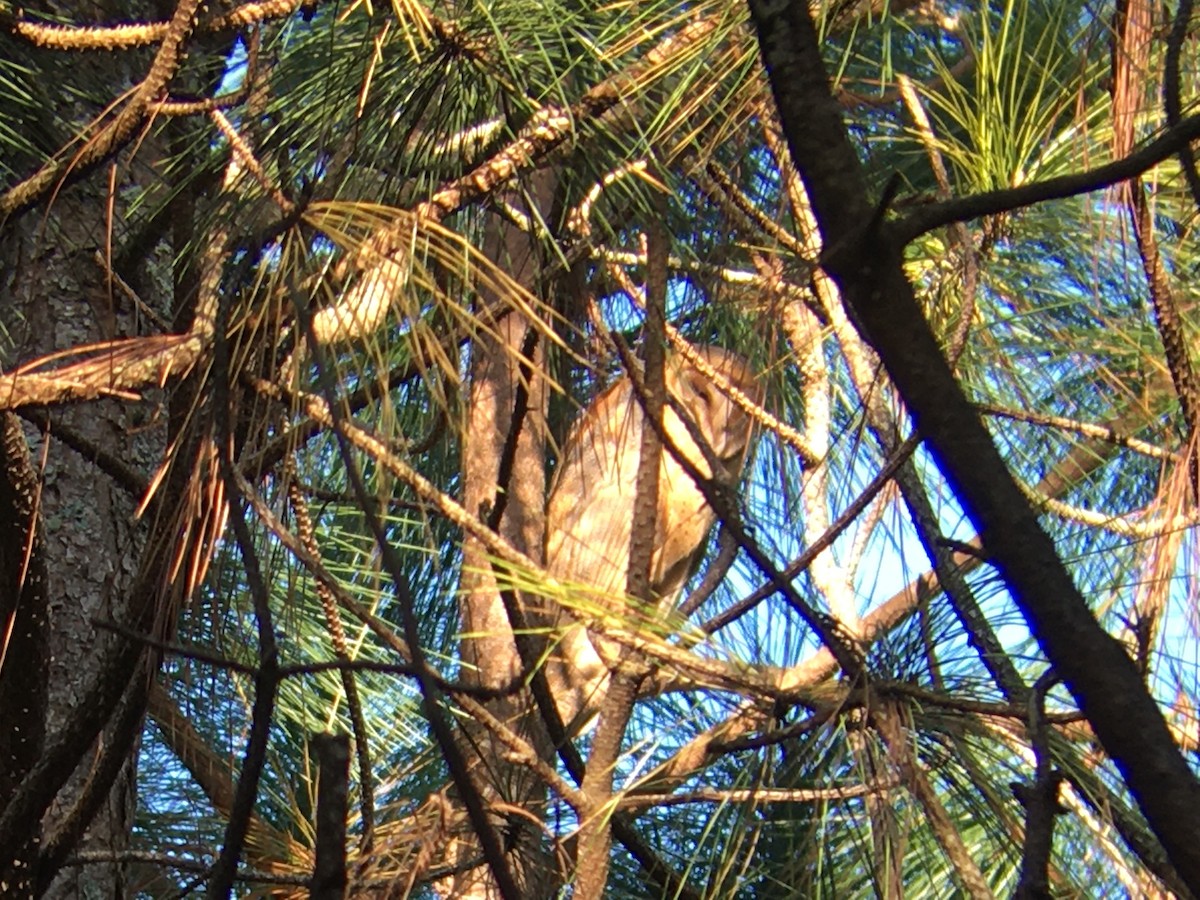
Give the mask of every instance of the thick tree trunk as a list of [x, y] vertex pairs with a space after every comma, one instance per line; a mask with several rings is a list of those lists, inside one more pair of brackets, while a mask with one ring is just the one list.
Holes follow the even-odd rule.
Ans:
[[[505, 505], [498, 530], [514, 546], [540, 563], [543, 552], [547, 388], [539, 373], [544, 370], [542, 343], [529, 341], [529, 322], [513, 313], [497, 324], [495, 335], [479, 335], [471, 345], [471, 373], [463, 450], [464, 501], [467, 509], [486, 519], [500, 501]], [[461, 606], [464, 637], [461, 648], [464, 680], [490, 688], [510, 684], [523, 670], [507, 612], [482, 545], [470, 539], [464, 545]], [[484, 728], [469, 728], [467, 744], [490, 800], [530, 809], [538, 819], [546, 791], [521, 767], [507, 761]], [[531, 828], [532, 821], [511, 815], [498, 824], [511, 849], [508, 859], [526, 898], [551, 897], [559, 885], [539, 829]], [[527, 236], [508, 225], [498, 225], [488, 244], [489, 256], [523, 285], [535, 290], [538, 273]], [[491, 711], [517, 733], [531, 740], [544, 757], [552, 753], [529, 691], [523, 690], [491, 702]], [[454, 885], [455, 897], [499, 897], [486, 865], [466, 872]], [[524, 414], [514, 419], [524, 369], [531, 374]], [[524, 365], [520, 362], [523, 351], [531, 351]]]
[[[41, 441], [49, 440], [41, 476], [41, 504], [49, 622], [49, 660], [43, 673], [48, 690], [47, 733], [61, 732], [91, 685], [112, 637], [97, 630], [95, 622], [121, 618], [141, 546], [133, 515], [138, 498], [99, 474], [94, 463], [56, 438], [57, 427], [69, 431], [73, 443], [81, 442], [150, 471], [154, 453], [152, 432], [137, 433], [128, 410], [114, 400], [53, 412], [48, 437], [26, 430], [35, 445], [34, 459], [42, 453]], [[44, 220], [31, 214], [4, 241], [3, 256], [12, 278], [0, 295], [0, 313], [5, 316], [15, 347], [7, 356], [8, 364], [114, 336], [135, 333], [132, 318], [118, 309], [102, 311], [107, 292], [93, 255], [104, 246], [102, 205], [76, 196], [62, 199], [51, 213], [49, 233], [55, 233], [53, 242], [39, 234]], [[133, 760], [129, 761], [88, 831], [87, 849], [117, 852], [125, 848], [135, 806]], [[57, 880], [48, 897], [124, 896], [126, 892], [118, 864], [75, 867]], [[46, 835], [52, 833], [82, 787], [93, 760], [90, 755], [81, 764], [45, 820]]]
[[[113, 400], [50, 411], [48, 433], [26, 424], [23, 439], [28, 445], [41, 526], [38, 553], [45, 568], [46, 654], [7, 658], [4, 663], [37, 680], [31, 690], [46, 690], [44, 720], [38, 721], [37, 703], [24, 703], [31, 735], [44, 728], [48, 743], [69, 724], [91, 687], [114, 638], [94, 623], [122, 619], [143, 541], [134, 513], [139, 497], [104, 475], [95, 458], [106, 454], [149, 476], [162, 452], [162, 428], [147, 426], [150, 412]], [[100, 261], [129, 237], [124, 204], [136, 180], [147, 176], [154, 140], [142, 141], [137, 165], [118, 160], [110, 205], [108, 168], [62, 190], [50, 201], [20, 217], [0, 223], [0, 317], [3, 368], [76, 346], [139, 333], [139, 315], [108, 280]], [[117, 855], [126, 850], [136, 804], [135, 755], [128, 757], [77, 848]], [[118, 94], [140, 77], [146, 54], [61, 55], [54, 60], [65, 81]], [[120, 861], [72, 867], [57, 873], [45, 896], [62, 898], [125, 897], [132, 893]], [[103, 736], [81, 761], [41, 823], [40, 842], [48, 843], [71, 812], [107, 740]], [[80, 133], [97, 110], [82, 105], [72, 110], [65, 92], [54, 109], [77, 116]], [[79, 22], [110, 19], [119, 11], [67, 8], [61, 14], [79, 13]], [[144, 280], [142, 299], [161, 309], [163, 293], [153, 297], [152, 277]], [[0, 675], [0, 711], [9, 709], [8, 675]], [[0, 784], [0, 812], [18, 785]], [[10, 857], [10, 847], [0, 847], [0, 872]], [[118, 14], [125, 19], [138, 12], [124, 5]], [[38, 837], [38, 822], [29, 822], [29, 838]], [[4, 727], [19, 727], [5, 715]]]

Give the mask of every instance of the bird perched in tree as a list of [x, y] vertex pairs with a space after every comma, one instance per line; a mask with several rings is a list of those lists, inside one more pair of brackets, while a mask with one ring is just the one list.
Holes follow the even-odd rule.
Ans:
[[[588, 598], [618, 612], [624, 604], [644, 414], [629, 377], [625, 375], [596, 398], [571, 429], [564, 446], [550, 494], [546, 524], [546, 564], [549, 572], [562, 583], [589, 586]], [[664, 434], [649, 585], [658, 601], [670, 605], [699, 563], [706, 536], [717, 519], [699, 488], [672, 451], [672, 446], [705, 478], [713, 477], [713, 470], [681, 419], [668, 404], [664, 410]], [[753, 419], [722, 390], [721, 379], [756, 403], [761, 394], [745, 359], [717, 347], [699, 347], [699, 358], [722, 378], [714, 378], [678, 353], [668, 354], [663, 370], [666, 389], [697, 427], [723, 470], [718, 477], [731, 482], [739, 478], [747, 457], [753, 429]], [[567, 731], [577, 730], [595, 713], [607, 684], [612, 653], [564, 608], [557, 606], [547, 615], [552, 645], [544, 670]]]

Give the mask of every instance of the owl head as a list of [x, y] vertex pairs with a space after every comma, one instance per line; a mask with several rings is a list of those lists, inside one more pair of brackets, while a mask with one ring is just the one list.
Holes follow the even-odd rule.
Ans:
[[[738, 355], [714, 346], [700, 346], [695, 349], [704, 366], [697, 366], [682, 354], [674, 353], [669, 357], [665, 379], [668, 392], [677, 399], [731, 477], [736, 478], [742, 470], [751, 442], [754, 420], [731, 396], [729, 389], [740, 393], [755, 404], [762, 404], [762, 391], [747, 361]], [[685, 427], [673, 412], [666, 415], [666, 429], [673, 442], [680, 447], [696, 447]], [[687, 454], [704, 474], [709, 473], [698, 448]], [[701, 369], [712, 369], [712, 374]]]

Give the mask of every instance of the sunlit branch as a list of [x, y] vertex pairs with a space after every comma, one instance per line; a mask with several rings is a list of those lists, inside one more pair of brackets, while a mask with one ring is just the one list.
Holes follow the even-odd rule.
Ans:
[[712, 381], [740, 408], [765, 430], [775, 435], [795, 452], [807, 466], [822, 465], [823, 459], [810, 445], [799, 431], [782, 421], [728, 382], [724, 375], [706, 363], [689, 341], [671, 324], [667, 322], [667, 336], [673, 348], [677, 351], [703, 374]]
[[762, 788], [744, 789], [700, 789], [677, 794], [665, 793], [639, 793], [622, 795], [617, 807], [623, 809], [657, 808], [700, 803], [735, 804], [832, 802], [862, 797], [868, 794], [886, 792], [900, 785], [899, 779], [883, 778], [864, 784], [805, 789]]
[[72, 171], [86, 171], [106, 158], [130, 138], [142, 122], [149, 105], [159, 97], [175, 74], [183, 58], [185, 43], [195, 25], [195, 16], [201, 0], [180, 0], [163, 34], [161, 43], [144, 78], [133, 90], [123, 108], [105, 125], [87, 140], [74, 156], [57, 158], [47, 163], [36, 173], [0, 196], [0, 224], [9, 216], [32, 205], [47, 194]]
[[285, 215], [292, 215], [296, 209], [293, 204], [269, 178], [251, 148], [224, 114], [218, 109], [213, 109], [208, 115], [228, 142], [233, 153], [237, 158], [242, 168], [250, 174], [267, 196], [271, 198]]
[[[431, 504], [448, 520], [482, 542], [488, 551], [509, 564], [531, 572], [543, 571], [532, 559], [511, 545], [399, 457], [380, 439], [348, 421], [343, 420], [339, 426], [351, 444], [375, 460], [412, 489], [420, 499]], [[309, 417], [325, 428], [333, 428], [334, 419], [325, 400], [312, 394], [296, 393], [296, 397]], [[275, 384], [257, 379], [254, 385], [264, 394], [278, 398], [285, 397], [285, 392]]]
[[1045, 511], [1069, 521], [1104, 530], [1123, 537], [1142, 540], [1156, 538], [1200, 524], [1200, 509], [1187, 513], [1142, 520], [1135, 516], [1139, 514], [1115, 514], [1079, 507], [1046, 495], [1023, 483], [1019, 483], [1023, 491], [1030, 500]]
[[[804, 508], [803, 526], [805, 537], [810, 546], [829, 530], [830, 504], [828, 461], [831, 442], [831, 372], [825, 353], [825, 334], [820, 320], [808, 306], [793, 299], [780, 299], [782, 330], [790, 346], [799, 378], [803, 413], [803, 433], [813, 456], [801, 485], [801, 498]], [[807, 570], [815, 589], [822, 595], [831, 614], [848, 632], [857, 636], [861, 625], [857, 598], [846, 566], [835, 560], [831, 546], [814, 556]], [[819, 236], [811, 230], [802, 241], [805, 259], [819, 256]], [[778, 261], [771, 265], [764, 261], [760, 265], [772, 274], [776, 283], [781, 279], [782, 264]], [[776, 284], [773, 291], [777, 298], [780, 293]]]
[[[0, 13], [0, 29], [43, 49], [69, 51], [92, 50], [119, 51], [164, 41], [170, 33], [171, 22], [130, 23], [113, 26], [79, 26], [38, 22], [24, 18], [20, 10], [15, 14], [3, 9]], [[262, 0], [262, 2], [248, 2], [228, 12], [203, 19], [196, 27], [200, 32], [215, 33], [235, 30], [274, 19], [286, 18], [302, 7], [315, 8], [317, 0]]]
[[1084, 422], [1079, 420], [1027, 410], [1004, 407], [988, 403], [979, 403], [975, 405], [983, 414], [1046, 426], [1076, 433], [1084, 437], [1095, 438], [1120, 446], [1149, 457], [1166, 461], [1174, 461], [1178, 459], [1178, 452], [1169, 450], [1138, 438], [1127, 435], [1110, 426]]
[[648, 167], [648, 161], [644, 158], [624, 163], [606, 174], [584, 193], [583, 197], [569, 213], [567, 217], [567, 230], [582, 240], [591, 237], [592, 231], [590, 220], [592, 209], [607, 188], [627, 176], [645, 177]]
[[554, 105], [545, 106], [535, 112], [513, 141], [465, 175], [443, 184], [426, 199], [401, 216], [397, 224], [380, 229], [365, 241], [356, 252], [339, 266], [339, 274], [348, 274], [350, 268], [364, 270], [360, 279], [372, 291], [379, 291], [379, 303], [391, 304], [393, 291], [401, 285], [393, 271], [399, 264], [394, 255], [405, 248], [409, 240], [413, 219], [438, 223], [451, 214], [492, 195], [518, 175], [542, 165], [551, 153], [574, 139], [577, 122], [590, 122], [610, 109], [642, 92], [670, 60], [689, 52], [716, 29], [719, 20], [715, 17], [698, 19], [664, 38], [635, 63], [593, 86], [570, 108]]
[[[715, 265], [711, 263], [672, 256], [668, 259], [670, 267], [679, 272], [692, 272], [715, 279], [729, 286], [762, 290], [767, 287], [769, 279], [760, 273], [747, 270]], [[590, 256], [596, 261], [624, 266], [642, 266], [645, 262], [644, 254], [598, 246], [591, 249]], [[779, 287], [784, 294], [805, 300], [808, 295], [805, 289], [786, 279], [780, 279]]]
[[[702, 172], [696, 175], [700, 185], [728, 211], [734, 212], [736, 218], [743, 219], [763, 234], [776, 240], [799, 260], [815, 260], [808, 248], [787, 229], [766, 215], [759, 204], [752, 201], [732, 180], [724, 170], [713, 161], [709, 161]], [[772, 131], [771, 126], [766, 124], [766, 131]]]

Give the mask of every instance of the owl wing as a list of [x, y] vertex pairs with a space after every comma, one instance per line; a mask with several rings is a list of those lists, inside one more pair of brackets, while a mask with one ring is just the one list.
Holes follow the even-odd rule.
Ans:
[[[572, 605], [593, 606], [600, 604], [618, 610], [626, 581], [642, 419], [626, 378], [601, 395], [574, 427], [565, 444], [547, 507], [546, 563], [548, 572], [563, 582], [588, 588], [572, 597]], [[545, 673], [569, 733], [579, 729], [595, 711], [608, 682], [609, 670], [585, 628], [573, 616], [569, 607], [556, 603], [540, 612], [541, 623], [551, 629], [552, 650], [545, 664]]]
[[[623, 610], [644, 416], [628, 378], [622, 378], [597, 398], [573, 428], [565, 444], [548, 503], [545, 558], [548, 571], [560, 581], [589, 588], [579, 592], [568, 607], [556, 602], [540, 612], [540, 621], [551, 629], [553, 646], [544, 668], [564, 721], [574, 731], [595, 711], [610, 674], [602, 657], [614, 657], [614, 642], [589, 634], [570, 612], [596, 602], [618, 611]], [[715, 516], [692, 477], [666, 447], [661, 462], [650, 585], [659, 599], [672, 598], [681, 590], [694, 569]], [[751, 421], [694, 368], [674, 362], [665, 372], [668, 391], [680, 402], [719, 458], [734, 472], [740, 471], [751, 435]], [[670, 443], [704, 477], [710, 473], [708, 463], [677, 414], [668, 409], [663, 422]], [[750, 370], [738, 356], [708, 347], [700, 354], [742, 391], [756, 391]]]
[[[623, 497], [621, 487], [610, 479], [600, 479], [585, 486], [574, 474], [560, 482], [547, 516], [558, 525], [549, 533], [546, 550], [548, 571], [571, 585], [589, 585], [588, 591], [575, 591], [570, 602], [593, 607], [597, 604], [616, 605], [616, 597], [623, 591], [630, 532], [628, 517], [613, 514], [621, 508]], [[595, 712], [608, 684], [609, 670], [587, 630], [573, 616], [570, 607], [555, 602], [536, 617], [549, 629], [551, 650], [543, 668], [568, 734], [577, 732]]]
[[603, 394], [572, 431], [566, 443], [551, 492], [547, 514], [546, 564], [550, 572], [561, 580], [591, 585], [601, 594], [624, 591], [640, 445], [642, 418], [640, 409], [633, 402], [628, 381], [623, 379]]

